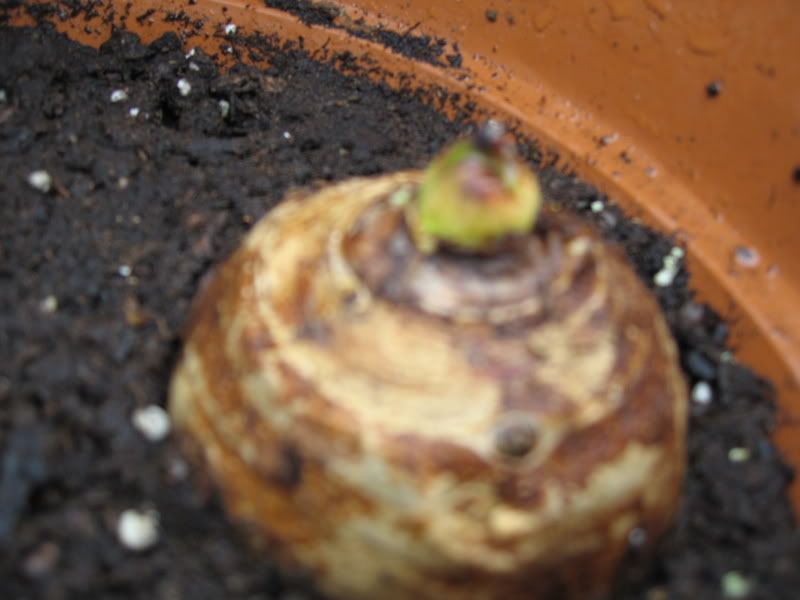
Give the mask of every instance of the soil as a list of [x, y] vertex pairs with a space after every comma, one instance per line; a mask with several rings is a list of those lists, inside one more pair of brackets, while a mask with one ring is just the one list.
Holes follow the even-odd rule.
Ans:
[[[170, 34], [145, 47], [133, 35], [118, 31], [99, 51], [74, 44], [44, 24], [35, 29], [0, 28], [0, 274], [0, 598], [293, 599], [316, 598], [308, 583], [282, 578], [265, 557], [251, 550], [235, 527], [227, 521], [212, 491], [193, 475], [172, 438], [152, 443], [131, 422], [134, 409], [166, 402], [167, 383], [180, 346], [181, 328], [201, 277], [232, 250], [252, 224], [279, 201], [289, 187], [422, 165], [440, 146], [471, 127], [468, 117], [447, 118], [411, 91], [396, 91], [313, 60], [305, 52], [258, 40], [258, 48], [270, 67], [235, 66], [224, 72], [201, 51], [186, 59], [177, 37]], [[591, 186], [550, 166], [541, 168], [546, 195], [592, 218], [608, 238], [623, 245], [637, 270], [659, 298], [678, 342], [689, 385], [705, 381], [711, 393], [707, 402], [692, 402], [690, 460], [682, 507], [674, 529], [661, 544], [649, 570], [634, 560], [614, 598], [647, 600], [726, 598], [792, 599], [800, 585], [800, 540], [785, 492], [791, 475], [769, 439], [775, 409], [770, 386], [735, 361], [726, 348], [727, 326], [708, 308], [694, 303], [687, 286], [689, 276], [682, 268], [671, 286], [655, 288], [652, 279], [675, 244], [627, 218]], [[158, 542], [142, 552], [126, 548], [117, 535], [118, 517], [128, 509], [152, 510], [159, 516]], [[51, 175], [49, 192], [45, 180], [28, 177], [39, 169]], [[184, 96], [177, 82], [184, 78], [191, 88]], [[535, 159], [534, 143], [524, 145]]]

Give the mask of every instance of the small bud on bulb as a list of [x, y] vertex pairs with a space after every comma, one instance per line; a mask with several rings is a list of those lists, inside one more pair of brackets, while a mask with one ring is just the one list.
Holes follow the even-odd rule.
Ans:
[[472, 138], [456, 142], [433, 160], [425, 172], [416, 201], [409, 205], [409, 220], [418, 248], [425, 253], [433, 252], [441, 242], [457, 250], [469, 252], [489, 252], [507, 236], [526, 233], [532, 229], [541, 204], [541, 192], [536, 176], [518, 157], [513, 140], [509, 139], [501, 124], [491, 120], [480, 128]]

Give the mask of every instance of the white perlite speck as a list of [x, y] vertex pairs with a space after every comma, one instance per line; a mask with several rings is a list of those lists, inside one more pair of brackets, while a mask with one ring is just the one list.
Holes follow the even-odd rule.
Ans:
[[46, 193], [50, 191], [52, 186], [52, 176], [45, 170], [37, 170], [30, 173], [27, 178], [27, 183], [33, 188], [43, 193]]
[[619, 133], [611, 133], [601, 137], [600, 140], [601, 145], [606, 146], [611, 144], [615, 142], [619, 139]]
[[739, 246], [734, 249], [734, 258], [737, 264], [743, 267], [752, 268], [757, 266], [760, 261], [759, 253], [753, 248], [746, 246]]
[[58, 302], [57, 298], [53, 295], [49, 295], [42, 300], [39, 305], [40, 309], [43, 313], [51, 314], [57, 311], [58, 306]]
[[155, 405], [151, 405], [138, 409], [132, 414], [132, 421], [134, 426], [148, 441], [157, 442], [166, 438], [170, 432], [171, 428], [171, 421], [169, 415], [161, 406]]
[[190, 62], [188, 66], [189, 69], [196, 72], [200, 71], [200, 67], [194, 62]]
[[700, 405], [707, 405], [713, 400], [713, 392], [710, 384], [705, 381], [699, 381], [692, 387], [692, 401]]
[[129, 109], [129, 113], [128, 113], [130, 117], [135, 118], [140, 114], [140, 109], [137, 107], [132, 107]]
[[594, 200], [590, 205], [590, 210], [594, 213], [598, 213], [603, 211], [604, 207], [604, 206], [603, 202], [599, 200]]
[[195, 56], [196, 52], [196, 48], [192, 48], [185, 56], [185, 57], [187, 60]]
[[749, 460], [751, 453], [748, 448], [740, 447], [734, 447], [729, 449], [728, 453], [728, 457], [729, 461], [737, 463], [742, 462]]
[[237, 27], [234, 23], [229, 23], [225, 26], [224, 31], [226, 35], [235, 35], [237, 31]]
[[286, 131], [284, 131], [282, 135], [283, 135], [283, 138], [287, 140], [291, 140], [292, 138], [292, 136], [290, 132]]
[[726, 598], [737, 599], [744, 598], [749, 595], [751, 588], [750, 582], [740, 573], [736, 571], [729, 571], [723, 575], [721, 582], [721, 586], [723, 593]]
[[653, 280], [656, 285], [660, 287], [667, 287], [671, 285], [677, 273], [674, 269], [663, 268], [654, 275]]
[[0, 89], [0, 103], [6, 103], [8, 98], [7, 97], [7, 93], [4, 89]]
[[226, 100], [222, 99], [218, 101], [218, 105], [222, 118], [227, 118], [230, 112], [230, 103]]
[[180, 95], [185, 97], [189, 95], [191, 92], [192, 87], [189, 81], [184, 78], [182, 78], [177, 81], [177, 87], [179, 91]]
[[141, 511], [130, 509], [124, 511], [120, 516], [117, 526], [117, 535], [120, 542], [123, 546], [130, 550], [139, 551], [145, 550], [155, 545], [158, 540], [158, 514], [155, 510]]
[[110, 101], [113, 103], [118, 103], [127, 100], [128, 96], [127, 92], [121, 89], [113, 90], [110, 96]]
[[117, 270], [118, 275], [119, 275], [124, 278], [128, 277], [132, 274], [132, 270], [130, 266], [128, 265], [121, 265]]
[[653, 278], [654, 283], [660, 287], [665, 287], [670, 286], [673, 282], [680, 269], [680, 261], [684, 255], [684, 250], [676, 245], [671, 249], [670, 253], [664, 256], [662, 263], [662, 269], [657, 272]]

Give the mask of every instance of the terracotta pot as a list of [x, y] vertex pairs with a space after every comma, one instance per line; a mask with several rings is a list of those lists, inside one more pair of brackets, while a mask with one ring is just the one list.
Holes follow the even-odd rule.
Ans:
[[[149, 41], [180, 24], [164, 22], [165, 12], [182, 11], [194, 20], [204, 18], [201, 30], [181, 32], [187, 44], [216, 52], [225, 41], [220, 34], [225, 23], [234, 22], [242, 33], [258, 31], [304, 41], [306, 49], [328, 48], [378, 60], [392, 82], [409, 73], [420, 86], [440, 85], [517, 125], [560, 156], [560, 160], [608, 193], [631, 214], [686, 241], [693, 288], [729, 320], [738, 357], [774, 382], [779, 391], [780, 423], [775, 438], [789, 461], [800, 468], [800, 310], [800, 261], [793, 260], [800, 252], [800, 240], [794, 229], [800, 221], [800, 8], [794, 0], [740, 0], [733, 9], [725, 0], [606, 0], [512, 0], [481, 2], [469, 0], [350, 0], [325, 3], [336, 17], [330, 26], [309, 26], [285, 12], [235, 0], [140, 0], [126, 17], [128, 0], [113, 0], [94, 20], [54, 18], [55, 26], [81, 42], [97, 45], [106, 39], [113, 25], [123, 24]], [[446, 39], [446, 50], [461, 59], [434, 65], [408, 59], [363, 36], [372, 26]], [[795, 506], [800, 507], [800, 482], [792, 490]], [[31, 22], [20, 11], [14, 18], [16, 25]], [[135, 18], [151, 9], [155, 11], [140, 22]]]

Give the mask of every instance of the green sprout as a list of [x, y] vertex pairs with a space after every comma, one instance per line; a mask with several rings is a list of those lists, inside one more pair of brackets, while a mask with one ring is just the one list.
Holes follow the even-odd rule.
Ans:
[[517, 156], [515, 145], [505, 134], [502, 126], [490, 120], [470, 139], [458, 141], [435, 158], [425, 172], [414, 202], [409, 203], [411, 227], [418, 247], [422, 252], [431, 253], [442, 243], [459, 250], [470, 252], [490, 252], [501, 241], [509, 236], [527, 233], [532, 229], [541, 204], [541, 192], [536, 176]]

